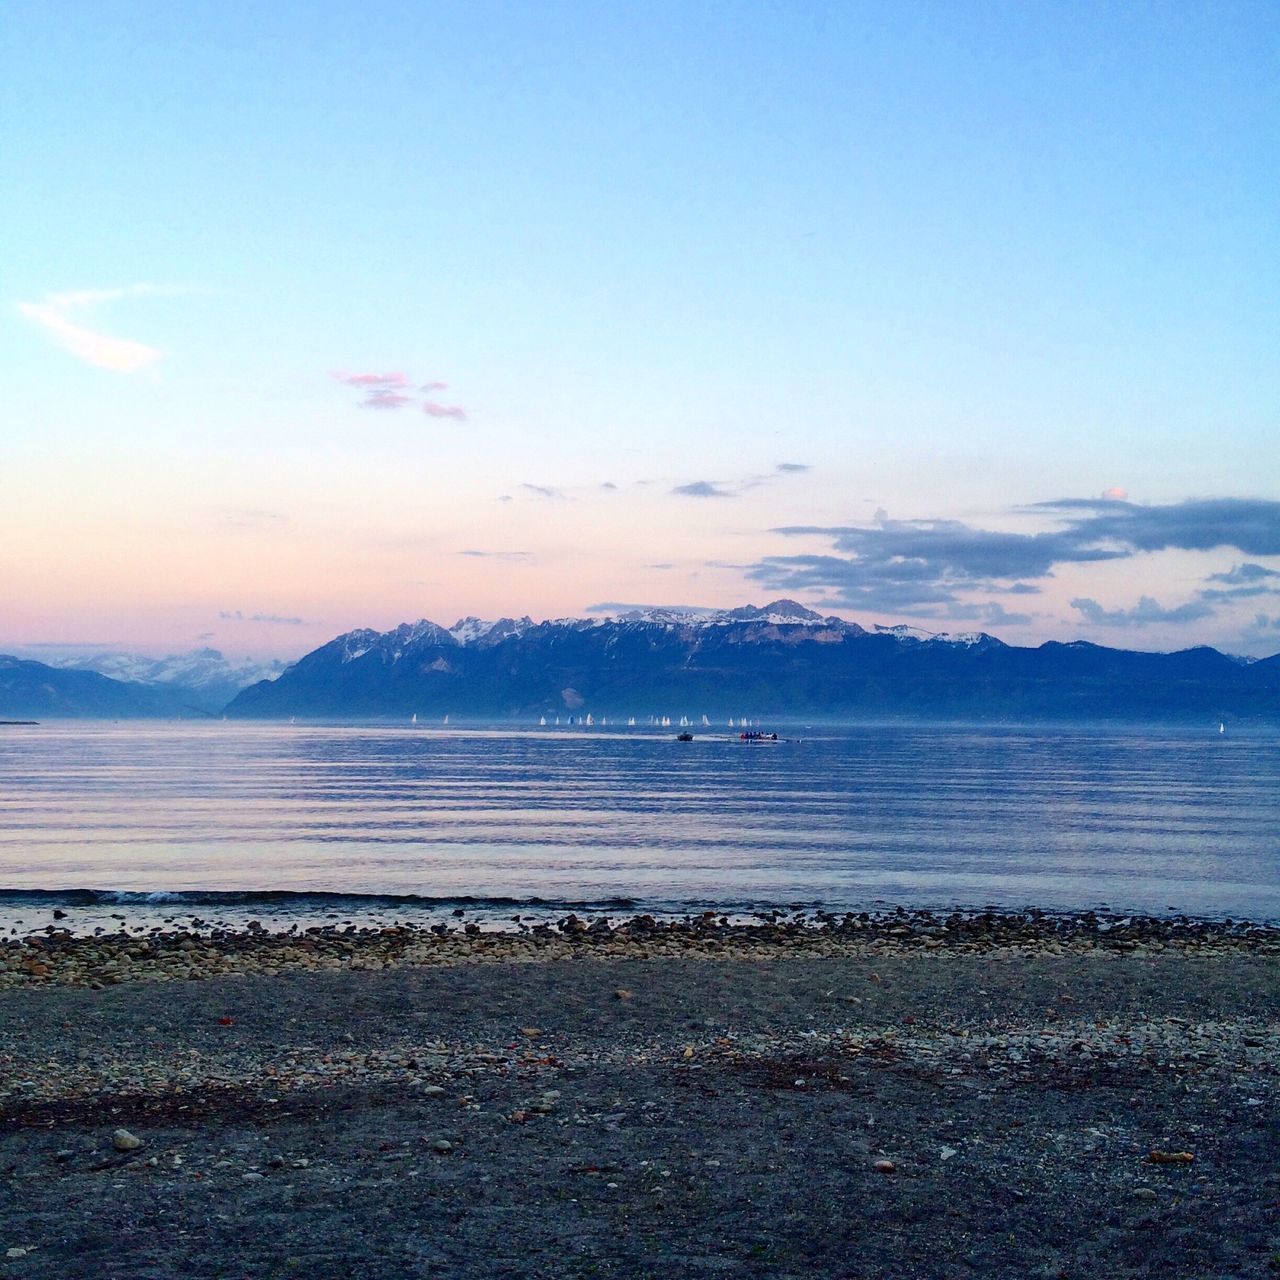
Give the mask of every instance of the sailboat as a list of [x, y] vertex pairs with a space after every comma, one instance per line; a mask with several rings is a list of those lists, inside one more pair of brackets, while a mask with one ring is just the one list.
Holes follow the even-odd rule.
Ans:
[[449, 722], [449, 716], [450, 715], [446, 714], [443, 719], [443, 724], [448, 726]]
[[590, 727], [594, 725], [594, 721], [591, 713], [588, 713], [585, 719], [585, 725]]
[[1219, 729], [1218, 731], [1220, 735], [1225, 734], [1225, 723], [1220, 721]]
[[417, 713], [413, 713], [411, 716], [411, 724], [417, 725], [418, 720]]
[[547, 723], [545, 715], [540, 717], [539, 726], [545, 727]]
[[701, 718], [701, 723], [703, 727], [709, 727], [710, 723], [708, 718], [706, 714], [703, 714]]
[[636, 723], [635, 717], [631, 716], [627, 721], [628, 727], [635, 727]]

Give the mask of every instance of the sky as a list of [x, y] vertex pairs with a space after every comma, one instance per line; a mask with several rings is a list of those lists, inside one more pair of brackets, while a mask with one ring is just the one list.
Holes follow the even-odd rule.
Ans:
[[583, 615], [643, 605], [727, 607], [785, 597], [862, 622], [1163, 650], [1206, 644], [1255, 657], [1280, 651], [1280, 10], [1272, 3], [688, 3], [220, 3], [7, 0], [0, 46], [0, 651], [112, 648], [161, 653], [214, 645], [230, 655], [293, 658], [347, 629], [426, 618]]

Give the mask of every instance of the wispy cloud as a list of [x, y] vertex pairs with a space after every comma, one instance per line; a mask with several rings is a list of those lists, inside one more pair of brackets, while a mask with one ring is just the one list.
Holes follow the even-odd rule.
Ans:
[[[331, 376], [335, 381], [363, 392], [365, 397], [358, 402], [358, 407], [377, 410], [399, 410], [415, 404], [419, 395], [430, 395], [447, 389], [448, 384], [438, 381], [430, 381], [414, 389], [407, 374], [403, 371], [377, 372], [360, 372], [332, 371]], [[466, 411], [460, 406], [443, 404], [433, 398], [420, 401], [422, 410], [428, 417], [453, 419], [463, 421], [467, 419]]]
[[257, 613], [247, 615], [239, 610], [220, 610], [218, 616], [223, 621], [247, 622], [258, 624], [296, 626], [305, 625], [304, 618]]
[[453, 419], [463, 421], [467, 420], [467, 413], [459, 406], [450, 406], [431, 401], [423, 401], [422, 410], [428, 417]]
[[671, 495], [698, 498], [735, 498], [745, 492], [785, 476], [806, 472], [811, 468], [805, 464], [784, 462], [776, 465], [770, 472], [752, 474], [735, 481], [727, 481], [703, 479], [676, 485], [670, 491]]
[[532, 553], [525, 551], [501, 550], [490, 551], [475, 549], [467, 549], [456, 553], [463, 557], [493, 559], [503, 561], [526, 561], [532, 558]]
[[287, 519], [283, 512], [254, 508], [240, 508], [224, 511], [220, 516], [219, 523], [225, 528], [246, 529], [264, 529], [283, 524]]
[[126, 298], [174, 291], [157, 286], [138, 284], [117, 289], [76, 291], [52, 295], [37, 303], [18, 303], [17, 308], [22, 315], [42, 327], [57, 344], [74, 356], [96, 367], [122, 373], [138, 372], [157, 361], [161, 354], [158, 349], [133, 340], [114, 336], [86, 326], [71, 317], [81, 317], [95, 308]]
[[702, 498], [733, 498], [739, 496], [735, 491], [725, 488], [721, 483], [707, 480], [701, 480], [678, 485], [672, 488], [671, 493], [675, 495]]
[[516, 487], [532, 495], [544, 499], [557, 500], [564, 500], [565, 494], [559, 489], [527, 482], [522, 482]]

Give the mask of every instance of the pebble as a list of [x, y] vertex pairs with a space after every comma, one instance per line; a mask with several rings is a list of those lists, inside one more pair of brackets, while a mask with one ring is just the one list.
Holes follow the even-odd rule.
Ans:
[[113, 1132], [111, 1140], [113, 1148], [120, 1152], [129, 1152], [139, 1149], [144, 1145], [144, 1141], [124, 1128], [118, 1128]]
[[444, 1096], [447, 1092], [446, 1088], [434, 1084], [430, 1084], [422, 1087], [419, 1091], [422, 1097], [437, 1097]]
[[1144, 1201], [1155, 1201], [1157, 1198], [1157, 1193], [1152, 1188], [1146, 1187], [1137, 1187], [1132, 1192], [1133, 1198]]
[[433, 1151], [439, 1154], [447, 1154], [454, 1150], [454, 1144], [446, 1139], [437, 1139], [430, 1144]]
[[893, 1174], [897, 1172], [897, 1166], [892, 1160], [882, 1159], [874, 1162], [873, 1167], [874, 1171], [883, 1174]]

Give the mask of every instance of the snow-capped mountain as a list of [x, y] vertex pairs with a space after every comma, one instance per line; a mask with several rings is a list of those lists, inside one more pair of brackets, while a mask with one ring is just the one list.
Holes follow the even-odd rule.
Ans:
[[217, 649], [204, 648], [161, 658], [118, 652], [44, 658], [45, 664], [65, 670], [95, 672], [116, 681], [139, 685], [185, 696], [192, 707], [212, 712], [219, 710], [242, 689], [257, 682], [277, 678], [289, 665], [280, 660], [231, 662]]
[[1103, 719], [1254, 715], [1280, 717], [1280, 657], [1244, 668], [1210, 648], [1156, 655], [1053, 642], [1034, 649], [1012, 647], [982, 632], [949, 636], [906, 626], [868, 631], [857, 624], [783, 599], [765, 605], [722, 610], [625, 609], [615, 616], [548, 620], [463, 618], [447, 629], [425, 619], [383, 632], [362, 629], [340, 636], [304, 657], [274, 680], [253, 685], [238, 694], [226, 711], [239, 716], [409, 716], [438, 714], [518, 716], [568, 712], [620, 718], [665, 710], [691, 715], [905, 716], [950, 719]]

